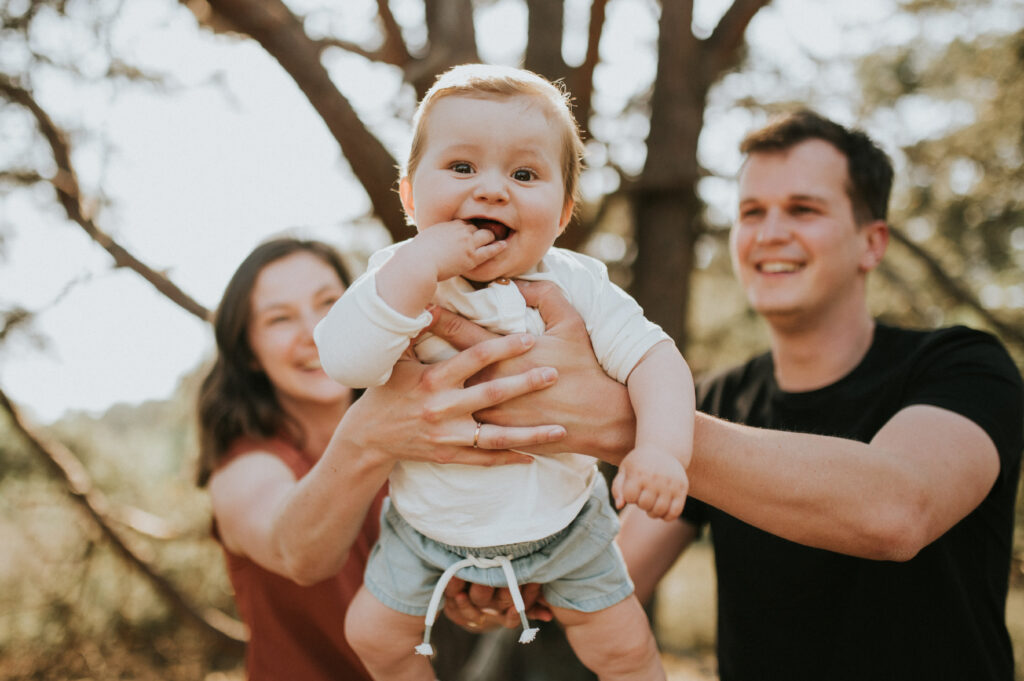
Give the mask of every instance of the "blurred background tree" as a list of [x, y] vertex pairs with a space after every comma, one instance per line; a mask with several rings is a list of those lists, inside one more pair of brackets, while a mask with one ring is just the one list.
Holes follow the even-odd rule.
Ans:
[[[352, 173], [346, 191], [364, 194], [366, 217], [340, 224], [338, 236], [370, 228], [397, 240], [409, 236], [394, 190], [396, 161], [415, 102], [443, 68], [484, 58], [504, 27], [486, 23], [487, 14], [509, 10], [524, 18], [523, 42], [503, 58], [567, 83], [589, 142], [584, 207], [562, 244], [606, 259], [613, 274], [680, 343], [697, 372], [738, 361], [763, 346], [764, 332], [732, 282], [726, 245], [738, 136], [774, 111], [802, 103], [870, 131], [895, 157], [898, 179], [891, 214], [895, 239], [885, 265], [872, 283], [876, 312], [883, 318], [924, 326], [963, 322], [993, 330], [1024, 363], [1024, 184], [1020, 168], [1024, 152], [1024, 4], [1019, 0], [885, 0], [853, 6], [833, 0], [704, 0], [404, 0], [325, 3], [308, 0], [164, 0], [163, 16], [229, 51], [263, 50], [285, 75], [274, 96], [306, 100]], [[238, 657], [205, 626], [227, 623], [207, 606], [229, 612], [232, 606], [218, 550], [209, 538], [206, 496], [191, 487], [193, 372], [166, 401], [112, 408], [101, 418], [74, 413], [45, 430], [68, 449], [104, 502], [92, 510], [11, 424], [0, 428], [0, 535], [11, 549], [0, 560], [0, 678], [112, 677], [126, 669], [137, 678], [200, 678], [219, 669], [237, 670]], [[117, 207], [119, 149], [110, 143], [113, 125], [78, 98], [183, 97], [190, 89], [180, 79], [138, 63], [132, 49], [161, 37], [153, 27], [131, 22], [137, 7], [117, 0], [0, 0], [0, 266], [8, 243], [45, 222], [68, 224], [68, 238], [93, 242], [97, 261], [135, 272], [192, 318], [205, 320], [209, 310], [192, 295], [188, 279], [173, 283], [159, 249], [144, 246], [148, 222], [126, 220]], [[53, 243], [37, 266], [57, 281], [50, 296], [27, 303], [28, 292], [0, 288], [0, 363], [42, 343], [45, 337], [32, 321], [94, 281], [79, 264], [62, 262], [63, 243]], [[664, 647], [706, 656], [713, 643], [713, 616], [702, 616], [682, 634], [670, 615], [660, 633]], [[368, 74], [392, 93], [380, 112], [363, 103]], [[807, 31], [831, 16], [835, 49], [822, 50]], [[229, 213], [240, 211], [226, 180], [208, 193]], [[163, 589], [174, 589], [200, 616], [188, 625]], [[175, 186], [159, 158], [152, 158], [152, 185]], [[1024, 607], [1012, 600], [1017, 646], [1024, 646]], [[188, 136], [203, 120], [170, 122], [165, 133]], [[220, 257], [197, 239], [192, 258], [203, 263]], [[100, 333], [101, 322], [85, 317], [81, 333]], [[714, 589], [702, 587], [700, 607], [707, 608]], [[765, 36], [782, 31], [785, 51]], [[356, 240], [355, 261], [372, 248]], [[221, 87], [216, 74], [198, 87]], [[125, 560], [119, 541], [138, 561]]]

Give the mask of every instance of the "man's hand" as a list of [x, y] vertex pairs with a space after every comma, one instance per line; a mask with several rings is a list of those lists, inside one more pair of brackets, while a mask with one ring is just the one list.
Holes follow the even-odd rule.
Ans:
[[[634, 446], [635, 419], [626, 388], [606, 375], [596, 360], [583, 320], [554, 284], [547, 282], [530, 282], [516, 281], [528, 305], [538, 309], [546, 325], [545, 334], [537, 339], [534, 347], [524, 355], [491, 364], [467, 381], [468, 385], [524, 373], [542, 366], [556, 367], [559, 378], [554, 385], [527, 396], [521, 396], [475, 412], [477, 419], [487, 423], [506, 426], [525, 426], [544, 423], [557, 423], [566, 427], [567, 438], [556, 444], [531, 447], [527, 451], [542, 453], [573, 451], [592, 455], [615, 464]], [[496, 337], [492, 333], [446, 310], [434, 309], [435, 320], [430, 330], [461, 350]]]

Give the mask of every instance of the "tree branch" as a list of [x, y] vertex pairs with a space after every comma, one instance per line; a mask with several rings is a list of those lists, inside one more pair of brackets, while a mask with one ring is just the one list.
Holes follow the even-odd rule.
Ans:
[[321, 46], [307, 35], [300, 21], [281, 0], [211, 0], [210, 4], [216, 14], [226, 18], [230, 24], [257, 41], [287, 72], [306, 96], [341, 148], [341, 152], [369, 197], [375, 213], [396, 241], [411, 237], [415, 232], [405, 221], [394, 189], [396, 178], [396, 161], [380, 141], [366, 127], [349, 102], [336, 87], [320, 60]]
[[412, 60], [399, 25], [390, 9], [388, 0], [377, 0], [378, 12], [384, 34], [384, 42], [380, 52], [381, 56], [380, 60], [403, 68]]
[[576, 117], [583, 132], [589, 136], [589, 118], [592, 112], [593, 89], [593, 78], [595, 69], [600, 59], [599, 48], [606, 19], [606, 12], [607, 0], [593, 0], [590, 11], [590, 17], [588, 27], [588, 41], [584, 61], [577, 67], [573, 69], [569, 77], [570, 90], [574, 98]]
[[0, 183], [8, 183], [23, 186], [31, 185], [42, 182], [47, 182], [47, 179], [34, 170], [26, 170], [0, 170]]
[[243, 625], [222, 613], [202, 613], [168, 580], [157, 572], [152, 565], [124, 542], [107, 522], [109, 504], [102, 492], [95, 488], [86, 469], [70, 450], [58, 442], [45, 440], [28, 426], [6, 394], [0, 388], [0, 405], [8, 414], [15, 429], [43, 461], [51, 473], [63, 483], [70, 497], [91, 519], [110, 543], [116, 554], [132, 567], [138, 570], [162, 597], [190, 622], [221, 646], [240, 651], [244, 643]]
[[126, 267], [135, 271], [148, 281], [160, 292], [187, 311], [205, 321], [210, 320], [210, 312], [162, 274], [140, 261], [111, 237], [100, 229], [86, 213], [77, 176], [71, 160], [71, 152], [65, 136], [28, 90], [20, 86], [4, 74], [0, 74], [0, 95], [28, 109], [34, 117], [41, 133], [50, 146], [58, 171], [50, 180], [69, 219], [76, 223], [113, 257], [117, 267]]
[[439, 74], [458, 64], [467, 63], [476, 63], [480, 61], [477, 49], [472, 0], [424, 0], [424, 8], [428, 37], [428, 50], [424, 58], [411, 60], [404, 70], [405, 80], [415, 88], [417, 99], [421, 99]]
[[528, 16], [528, 31], [524, 62], [525, 68], [545, 76], [551, 80], [565, 79], [568, 75], [568, 67], [562, 55], [562, 45], [564, 22], [564, 0], [527, 0]]
[[758, 11], [768, 4], [771, 0], [735, 0], [721, 18], [710, 36], [702, 42], [704, 58], [704, 70], [709, 84], [713, 82], [725, 71], [738, 63], [742, 47], [745, 43], [744, 35], [747, 27]]
[[362, 57], [370, 61], [381, 62], [385, 62], [386, 60], [382, 50], [369, 50], [353, 42], [331, 37], [313, 40], [313, 43], [321, 53], [329, 47], [335, 47]]
[[890, 226], [889, 231], [891, 236], [903, 246], [917, 259], [924, 264], [932, 277], [946, 293], [961, 303], [971, 308], [989, 324], [991, 328], [1001, 335], [1005, 340], [1009, 340], [1019, 347], [1024, 348], [1024, 335], [1017, 326], [1002, 321], [986, 308], [981, 303], [971, 291], [948, 275], [943, 267], [935, 257], [918, 244], [907, 237], [902, 231]]

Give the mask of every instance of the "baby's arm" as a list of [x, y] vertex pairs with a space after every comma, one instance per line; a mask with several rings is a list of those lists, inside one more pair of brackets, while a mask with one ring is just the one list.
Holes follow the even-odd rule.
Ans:
[[685, 470], [690, 461], [693, 445], [695, 394], [692, 375], [684, 359], [669, 339], [658, 343], [647, 352], [628, 377], [627, 387], [637, 420], [637, 433], [634, 448], [622, 461], [612, 485], [612, 492], [618, 509], [631, 502], [653, 517], [669, 520], [678, 517], [682, 510], [688, 489], [688, 481]]
[[506, 245], [506, 241], [495, 241], [493, 233], [460, 220], [431, 225], [402, 245], [380, 269], [376, 276], [377, 293], [395, 311], [410, 317], [421, 314], [434, 296], [438, 282], [466, 273], [498, 254]]
[[[315, 329], [314, 336], [323, 368], [334, 380], [351, 387], [382, 386], [390, 377], [395, 364], [409, 347], [409, 342], [430, 323], [430, 315], [424, 311], [434, 294], [438, 282], [461, 272], [465, 272], [504, 249], [505, 241], [493, 243], [493, 234], [487, 230], [478, 230], [464, 221], [432, 225], [414, 238], [392, 248], [390, 254], [378, 253], [371, 257], [370, 270], [356, 281], [337, 302]], [[378, 265], [382, 256], [387, 259]]]

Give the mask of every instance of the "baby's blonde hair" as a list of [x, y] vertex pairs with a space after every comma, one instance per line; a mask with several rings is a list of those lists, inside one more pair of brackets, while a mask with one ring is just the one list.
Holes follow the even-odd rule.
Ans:
[[503, 99], [518, 96], [531, 96], [540, 99], [546, 109], [545, 113], [555, 119], [561, 127], [562, 156], [562, 169], [565, 187], [565, 199], [579, 204], [579, 180], [584, 149], [579, 128], [570, 108], [570, 96], [559, 83], [554, 83], [531, 71], [510, 67], [480, 64], [463, 64], [452, 68], [439, 76], [420, 102], [413, 118], [413, 136], [407, 161], [402, 171], [403, 176], [411, 179], [422, 157], [426, 142], [426, 121], [435, 103], [444, 97], [459, 96], [492, 99]]

